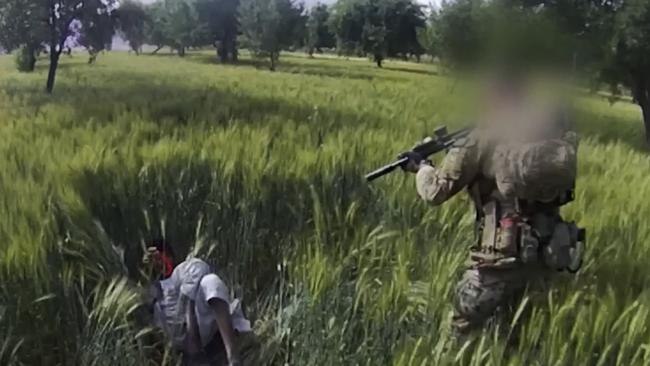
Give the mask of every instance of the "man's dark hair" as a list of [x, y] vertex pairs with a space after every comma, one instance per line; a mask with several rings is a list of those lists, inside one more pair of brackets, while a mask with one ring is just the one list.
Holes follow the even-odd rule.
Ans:
[[151, 246], [155, 247], [158, 251], [163, 252], [168, 256], [172, 258], [173, 259], [175, 259], [175, 254], [171, 245], [169, 242], [162, 238], [157, 238], [159, 239], [154, 239], [151, 244]]

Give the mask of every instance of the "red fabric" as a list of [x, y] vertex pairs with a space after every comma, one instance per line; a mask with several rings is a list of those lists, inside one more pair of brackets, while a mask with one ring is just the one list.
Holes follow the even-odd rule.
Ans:
[[500, 226], [506, 228], [515, 225], [516, 221], [517, 221], [516, 218], [511, 217], [507, 217], [500, 220]]
[[172, 259], [164, 252], [158, 251], [157, 250], [156, 255], [157, 259], [159, 259], [163, 266], [163, 274], [165, 278], [166, 278], [170, 277], [172, 273], [174, 268]]

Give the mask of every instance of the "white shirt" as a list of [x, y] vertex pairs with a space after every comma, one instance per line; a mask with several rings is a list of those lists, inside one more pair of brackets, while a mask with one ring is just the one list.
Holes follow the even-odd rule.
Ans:
[[215, 274], [212, 273], [205, 276], [201, 279], [200, 284], [195, 301], [195, 311], [202, 345], [206, 346], [219, 331], [217, 325], [215, 311], [209, 306], [209, 300], [218, 299], [226, 302], [229, 306], [234, 329], [240, 332], [247, 332], [251, 331], [250, 323], [244, 316], [238, 299], [231, 300], [228, 288], [222, 280]]
[[232, 300], [227, 286], [216, 274], [212, 273], [206, 263], [195, 258], [182, 263], [175, 268], [171, 276], [167, 279], [159, 281], [160, 286], [157, 296], [154, 311], [154, 320], [156, 325], [163, 329], [177, 347], [182, 348], [187, 334], [187, 308], [190, 299], [195, 302], [195, 312], [202, 346], [206, 346], [219, 331], [216, 321], [216, 314], [209, 304], [209, 300], [218, 299], [224, 301], [229, 305], [234, 329], [240, 332], [247, 332], [251, 331], [250, 323], [244, 316], [238, 299]]

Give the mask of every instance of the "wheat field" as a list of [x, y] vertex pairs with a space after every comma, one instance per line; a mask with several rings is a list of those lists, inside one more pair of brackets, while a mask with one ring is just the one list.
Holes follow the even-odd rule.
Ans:
[[156, 346], [139, 307], [141, 278], [137, 270], [143, 245], [153, 238], [165, 236], [184, 254], [192, 251], [209, 260], [247, 305], [260, 345], [256, 352], [262, 365], [650, 365], [650, 204], [650, 160], [644, 148], [639, 108], [627, 102], [610, 103], [601, 96], [585, 95], [578, 98], [576, 119], [581, 140], [576, 201], [564, 208], [564, 215], [589, 230], [585, 267], [578, 275], [558, 274], [549, 293], [528, 293], [514, 314], [499, 320], [462, 345], [450, 342], [448, 319], [454, 285], [471, 243], [473, 214], [469, 200], [463, 193], [442, 207], [430, 208], [416, 197], [413, 178], [398, 172], [369, 186], [362, 177], [442, 124], [457, 129], [468, 110], [452, 79], [434, 65], [389, 61], [382, 70], [363, 60], [283, 55], [277, 73], [246, 56], [239, 65], [217, 65], [209, 53], [196, 52], [183, 59], [169, 55], [138, 56], [115, 52], [101, 56], [96, 65], [87, 65], [83, 54], [64, 59], [53, 97], [42, 92], [46, 71], [44, 59], [34, 75], [17, 73], [9, 56], [0, 59], [0, 365], [96, 365], [175, 364], [174, 356]]

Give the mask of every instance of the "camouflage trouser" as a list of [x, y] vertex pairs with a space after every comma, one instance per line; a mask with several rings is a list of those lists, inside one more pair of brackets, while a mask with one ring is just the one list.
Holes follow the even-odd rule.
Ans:
[[537, 269], [519, 267], [512, 269], [466, 269], [456, 289], [456, 296], [452, 321], [452, 327], [455, 335], [464, 335], [482, 326], [492, 317], [503, 311], [509, 311], [511, 307], [517, 303], [529, 285], [544, 283], [543, 272]]

